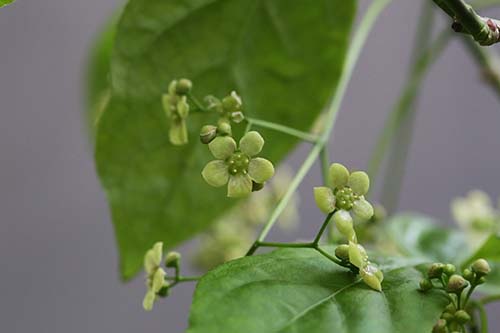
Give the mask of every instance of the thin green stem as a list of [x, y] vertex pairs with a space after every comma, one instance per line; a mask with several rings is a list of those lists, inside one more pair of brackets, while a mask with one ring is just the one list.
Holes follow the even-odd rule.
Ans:
[[196, 106], [197, 110], [204, 112], [208, 112], [208, 111], [198, 99], [190, 92], [187, 95], [187, 100], [191, 102]]
[[335, 212], [331, 212], [333, 213], [328, 214], [325, 219], [320, 229], [313, 242], [313, 243], [316, 247], [319, 243], [324, 232], [328, 225], [331, 220], [332, 217]]
[[315, 244], [310, 242], [306, 243], [290, 243], [270, 242], [259, 242], [257, 243], [259, 247], [265, 247], [284, 248], [313, 248]]
[[342, 266], [347, 267], [344, 262], [343, 262], [339, 259], [329, 254], [319, 246], [316, 246], [314, 249], [321, 254], [330, 260], [337, 264]]
[[492, 295], [486, 296], [480, 299], [479, 300], [480, 303], [484, 305], [491, 303], [500, 301], [500, 294], [496, 295]]
[[253, 124], [252, 122], [247, 120], [247, 126], [245, 128], [244, 134], [245, 132], [245, 134], [249, 132], [251, 129]]
[[254, 118], [246, 117], [246, 121], [253, 126], [257, 126], [268, 129], [283, 133], [288, 135], [293, 136], [307, 142], [316, 143], [318, 140], [318, 136], [313, 134], [301, 131], [290, 127], [275, 123], [259, 119]]
[[329, 183], [329, 165], [330, 165], [328, 148], [329, 147], [325, 146], [320, 153], [321, 167], [322, 176], [324, 185], [328, 185]]
[[487, 313], [485, 309], [483, 304], [480, 302], [474, 300], [472, 301], [471, 302], [471, 306], [476, 309], [478, 310], [481, 324], [481, 333], [488, 333], [488, 322]]
[[246, 254], [251, 255], [258, 249], [258, 242], [262, 242], [266, 237], [302, 181], [318, 157], [323, 148], [329, 140], [344, 96], [349, 82], [352, 76], [354, 68], [371, 29], [382, 10], [389, 4], [390, 0], [375, 0], [371, 4], [362, 20], [349, 48], [338, 85], [334, 95], [327, 109], [326, 127], [317, 142], [312, 149], [295, 176], [285, 194], [271, 214], [269, 219], [260, 233], [256, 241]]

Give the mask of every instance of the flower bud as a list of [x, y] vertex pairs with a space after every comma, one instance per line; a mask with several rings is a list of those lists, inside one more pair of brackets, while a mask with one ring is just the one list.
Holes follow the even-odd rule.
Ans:
[[378, 276], [381, 276], [375, 273], [379, 272], [378, 268], [370, 264], [369, 264], [364, 267], [360, 269], [360, 274], [364, 282], [370, 287], [375, 290], [380, 291], [382, 290], [381, 281]]
[[244, 116], [242, 112], [240, 111], [235, 112], [231, 113], [231, 120], [236, 123], [240, 123], [244, 120]]
[[485, 277], [481, 277], [481, 279], [480, 277], [476, 283], [477, 285], [484, 284], [486, 282], [486, 278]]
[[338, 188], [336, 187], [341, 187], [347, 185], [348, 180], [349, 176], [349, 172], [347, 168], [343, 165], [338, 163], [334, 163], [330, 166], [329, 171], [329, 175], [330, 181], [333, 187]]
[[323, 213], [328, 214], [334, 211], [335, 209], [335, 201], [336, 203], [335, 197], [331, 189], [327, 187], [316, 187], [313, 189], [314, 193], [314, 198], [316, 203], [318, 207]]
[[454, 314], [456, 311], [455, 305], [452, 303], [451, 303], [446, 306], [444, 311], [448, 313]]
[[230, 124], [226, 121], [220, 121], [217, 128], [217, 133], [223, 136], [231, 136], [232, 134], [232, 129]]
[[422, 291], [427, 291], [433, 288], [433, 286], [430, 280], [428, 279], [422, 279], [419, 284], [421, 292]]
[[469, 269], [464, 269], [463, 274], [462, 274], [465, 279], [469, 281], [473, 281], [475, 277], [475, 274]]
[[477, 259], [471, 266], [472, 271], [476, 273], [479, 276], [483, 276], [489, 274], [491, 271], [491, 269], [488, 262], [484, 259], [480, 258], [482, 259]]
[[164, 285], [157, 294], [157, 295], [161, 297], [167, 297], [169, 294], [170, 289], [168, 284], [166, 281]]
[[468, 286], [468, 283], [462, 276], [455, 274], [451, 276], [449, 280], [446, 288], [448, 292], [455, 293], [459, 293], [465, 288]]
[[192, 83], [190, 80], [183, 78], [185, 79], [180, 79], [177, 83], [175, 88], [176, 92], [176, 94], [181, 95], [185, 95], [190, 92], [190, 91], [192, 88]]
[[216, 127], [212, 125], [207, 125], [203, 126], [200, 132], [200, 141], [204, 144], [209, 144], [217, 135], [217, 127]]
[[441, 319], [443, 319], [447, 321], [452, 321], [454, 319], [454, 315], [450, 313], [446, 312], [444, 312], [443, 314], [442, 312]]
[[335, 212], [332, 218], [332, 219], [340, 233], [345, 236], [351, 241], [353, 240], [353, 237], [355, 237], [355, 233], [353, 227], [353, 220], [349, 212], [344, 210], [340, 210], [336, 212]]
[[242, 103], [241, 99], [234, 90], [230, 95], [225, 97], [222, 101], [222, 105], [225, 110], [228, 111], [237, 111], [241, 109]]
[[349, 260], [352, 264], [358, 268], [361, 268], [366, 266], [368, 262], [368, 258], [367, 254], [365, 250], [362, 246], [351, 241], [349, 243]]
[[435, 278], [440, 278], [443, 272], [444, 268], [444, 264], [440, 263], [433, 263], [429, 268], [428, 272], [428, 276], [430, 279]]
[[370, 180], [369, 177], [365, 172], [361, 171], [357, 171], [350, 174], [348, 181], [348, 186], [352, 189], [355, 194], [360, 195], [364, 195], [368, 192], [370, 184]]
[[363, 198], [361, 198], [353, 202], [353, 213], [362, 221], [366, 221], [373, 217], [374, 211], [372, 205], [366, 200]]
[[336, 247], [335, 252], [336, 257], [342, 260], [347, 261], [349, 260], [349, 245], [343, 244]]
[[209, 95], [204, 98], [204, 99], [205, 104], [207, 105], [207, 109], [210, 111], [212, 111], [212, 110], [220, 113], [222, 108], [222, 107], [221, 103], [219, 99], [211, 95]]
[[463, 325], [464, 324], [470, 321], [471, 319], [470, 315], [465, 311], [463, 310], [459, 310], [454, 314], [454, 318], [458, 323]]
[[450, 276], [456, 272], [456, 267], [452, 264], [446, 264], [443, 269], [443, 271], [446, 275]]
[[433, 328], [432, 333], [445, 333], [446, 331], [447, 321], [443, 319], [439, 319], [436, 324], [435, 324]]
[[166, 256], [165, 263], [166, 267], [178, 267], [181, 256], [182, 255], [178, 252], [172, 251], [173, 252], [169, 252]]

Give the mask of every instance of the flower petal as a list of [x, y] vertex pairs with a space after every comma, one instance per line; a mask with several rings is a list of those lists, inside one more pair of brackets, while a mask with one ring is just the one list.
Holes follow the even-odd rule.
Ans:
[[254, 158], [249, 161], [248, 172], [249, 176], [257, 183], [263, 183], [268, 180], [273, 176], [275, 171], [273, 164], [269, 160], [262, 158]]
[[354, 201], [352, 210], [356, 217], [360, 219], [362, 221], [366, 221], [373, 217], [374, 213], [374, 210], [372, 205], [366, 200], [363, 198], [361, 198], [355, 201]]
[[350, 177], [349, 175], [348, 186], [352, 189], [355, 194], [360, 195], [364, 195], [368, 192], [370, 184], [369, 176], [364, 172], [362, 171], [358, 171], [351, 173]]
[[181, 118], [187, 118], [189, 114], [189, 103], [188, 105], [187, 100], [186, 96], [182, 96], [179, 100], [177, 104], [177, 112]]
[[360, 274], [362, 278], [365, 283], [366, 284], [373, 289], [379, 291], [383, 290], [382, 289], [381, 283], [383, 278], [382, 272], [376, 267], [370, 264], [369, 264], [364, 267], [360, 269]]
[[154, 261], [154, 257], [153, 250], [151, 249], [147, 251], [144, 257], [144, 268], [147, 274], [149, 275], [153, 273], [157, 266]]
[[330, 166], [329, 171], [329, 179], [333, 187], [338, 188], [336, 187], [341, 187], [347, 185], [348, 180], [349, 176], [349, 172], [347, 168], [343, 165], [338, 163], [334, 163]]
[[353, 224], [353, 220], [349, 212], [345, 210], [339, 210], [333, 214], [332, 219], [340, 233], [346, 237], [350, 241], [356, 242], [356, 234], [354, 230]]
[[215, 160], [208, 163], [204, 168], [202, 172], [202, 176], [209, 185], [216, 187], [220, 187], [228, 183], [229, 177], [228, 168], [225, 162], [221, 160]]
[[209, 148], [214, 157], [218, 159], [223, 160], [229, 157], [233, 154], [236, 149], [236, 143], [232, 137], [226, 136], [221, 136], [223, 137], [218, 137], [209, 143]]
[[153, 261], [156, 266], [160, 266], [162, 258], [163, 252], [163, 242], [157, 242], [153, 245], [152, 252], [152, 257]]
[[262, 149], [264, 144], [264, 140], [263, 138], [258, 132], [254, 131], [249, 131], [251, 132], [246, 133], [241, 139], [239, 143], [239, 149], [244, 153], [251, 157], [257, 155]]
[[251, 193], [252, 189], [252, 180], [248, 175], [238, 174], [237, 175], [231, 176], [229, 180], [227, 196], [235, 198], [243, 197]]
[[368, 262], [368, 257], [365, 250], [362, 246], [351, 241], [349, 243], [349, 261], [355, 266], [359, 268], [362, 268], [366, 266]]
[[314, 196], [316, 203], [318, 207], [323, 213], [328, 214], [334, 211], [335, 209], [335, 201], [336, 203], [335, 197], [332, 191], [329, 187], [315, 187], [314, 190]]
[[143, 300], [143, 306], [144, 310], [149, 311], [151, 311], [153, 307], [156, 296], [155, 292], [152, 290], [148, 290]]
[[172, 121], [169, 132], [169, 139], [172, 144], [180, 146], [188, 143], [188, 134], [185, 120], [179, 119], [181, 120]]
[[163, 286], [165, 282], [165, 278], [166, 274], [164, 270], [162, 268], [158, 268], [155, 273], [153, 277], [152, 284], [152, 290], [156, 293], [160, 291], [160, 290]]

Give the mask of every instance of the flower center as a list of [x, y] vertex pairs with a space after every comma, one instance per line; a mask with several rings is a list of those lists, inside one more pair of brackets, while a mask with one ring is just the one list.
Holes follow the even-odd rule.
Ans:
[[343, 187], [339, 189], [338, 189], [335, 194], [336, 200], [336, 204], [337, 208], [345, 210], [350, 210], [353, 206], [354, 201], [357, 199], [357, 196], [355, 195], [350, 187]]
[[248, 170], [249, 161], [249, 157], [241, 152], [235, 152], [227, 161], [228, 166], [228, 170], [231, 175], [235, 175], [239, 173], [243, 174], [247, 174]]

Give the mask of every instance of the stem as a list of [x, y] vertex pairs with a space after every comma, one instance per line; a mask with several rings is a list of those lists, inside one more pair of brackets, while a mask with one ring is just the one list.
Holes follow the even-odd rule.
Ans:
[[314, 243], [308, 242], [310, 243], [289, 243], [269, 242], [259, 242], [257, 243], [259, 247], [266, 247], [285, 248], [314, 248]]
[[316, 135], [301, 131], [290, 127], [275, 123], [263, 120], [247, 117], [245, 117], [246, 121], [253, 126], [253, 125], [269, 129], [286, 134], [293, 136], [307, 142], [316, 143], [318, 140], [318, 136]]
[[324, 184], [327, 185], [329, 184], [329, 163], [330, 165], [329, 156], [328, 147], [324, 147], [322, 151], [320, 152], [321, 166], [321, 170]]
[[334, 262], [339, 265], [346, 267], [348, 267], [339, 259], [335, 257], [330, 255], [319, 246], [317, 246], [316, 245], [315, 250], [330, 260]]
[[199, 111], [206, 112], [208, 111], [196, 97], [190, 92], [187, 95], [187, 99], [194, 104]]
[[433, 0], [436, 4], [448, 14], [459, 26], [455, 25], [455, 31], [459, 32], [463, 28], [468, 33], [481, 45], [491, 45], [500, 42], [500, 21], [494, 19], [481, 17], [476, 13], [472, 7], [462, 0]]
[[471, 301], [471, 305], [478, 310], [481, 324], [481, 333], [488, 333], [488, 320], [486, 311], [482, 303], [480, 302], [475, 301]]
[[425, 2], [423, 5], [418, 26], [423, 27], [417, 30], [413, 54], [419, 55], [413, 62], [413, 66], [410, 73], [409, 83], [397, 104], [394, 112], [396, 118], [394, 135], [398, 140], [392, 140], [388, 160], [388, 166], [385, 172], [384, 183], [382, 189], [381, 201], [387, 210], [388, 214], [392, 214], [395, 210], [398, 204], [401, 189], [401, 185], [404, 177], [409, 148], [411, 144], [414, 124], [416, 116], [415, 106], [417, 98], [420, 92], [420, 87], [427, 67], [430, 61], [430, 55], [425, 53], [429, 43], [429, 37], [432, 33], [434, 19], [432, 6], [430, 2]]
[[316, 247], [318, 245], [320, 240], [333, 215], [335, 212], [335, 211], [327, 215], [318, 233], [313, 242], [313, 243]]
[[291, 183], [285, 194], [272, 213], [269, 219], [253, 245], [247, 253], [247, 255], [251, 255], [258, 249], [258, 243], [263, 241], [273, 226], [306, 175], [314, 163], [323, 148], [329, 140], [341, 104], [356, 63], [370, 31], [376, 19], [380, 13], [391, 0], [375, 0], [371, 4], [362, 20], [349, 48], [338, 85], [333, 98], [330, 103], [327, 109], [327, 118], [326, 120], [327, 126], [303, 163], [301, 167]]

